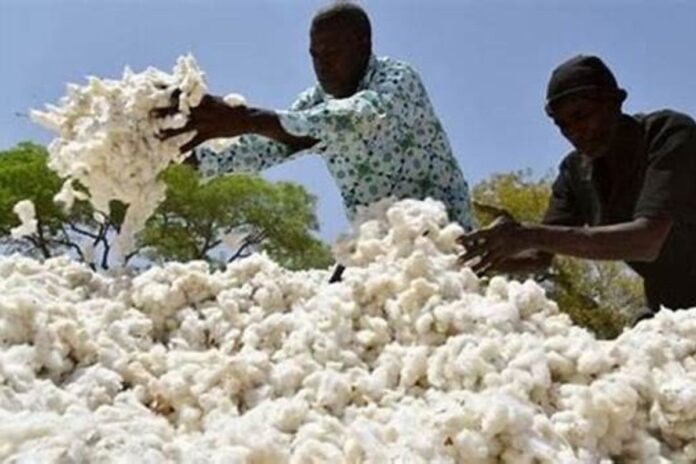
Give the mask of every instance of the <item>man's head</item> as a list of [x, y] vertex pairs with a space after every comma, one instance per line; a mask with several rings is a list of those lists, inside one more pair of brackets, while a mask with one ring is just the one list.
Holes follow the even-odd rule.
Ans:
[[323, 90], [337, 98], [345, 98], [355, 93], [367, 67], [371, 54], [371, 28], [368, 16], [362, 8], [352, 2], [340, 1], [319, 11], [313, 18], [310, 31], [310, 53], [312, 57], [314, 69], [318, 80]]
[[593, 158], [602, 156], [606, 154], [622, 114], [621, 106], [627, 95], [624, 89], [619, 88], [611, 70], [596, 56], [577, 55], [558, 66], [553, 72], [547, 88], [546, 112], [554, 121], [566, 139], [570, 141], [576, 149]]

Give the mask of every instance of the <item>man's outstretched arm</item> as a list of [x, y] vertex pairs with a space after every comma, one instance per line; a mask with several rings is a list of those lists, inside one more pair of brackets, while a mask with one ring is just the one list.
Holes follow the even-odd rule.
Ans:
[[[181, 148], [182, 152], [186, 152], [211, 139], [218, 138], [230, 138], [246, 134], [254, 134], [261, 135], [287, 145], [292, 152], [308, 148], [316, 144], [317, 140], [310, 137], [299, 137], [291, 134], [284, 129], [276, 112], [268, 110], [240, 105], [236, 106], [230, 106], [220, 97], [205, 95], [197, 107], [192, 108], [187, 124], [180, 128], [166, 130], [161, 132], [162, 138], [169, 138], [180, 134], [195, 131], [195, 137]], [[153, 112], [158, 116], [164, 116], [177, 110], [172, 108], [164, 108]]]
[[476, 258], [480, 259], [473, 269], [477, 272], [497, 271], [504, 266], [507, 260], [520, 253], [535, 250], [549, 254], [560, 254], [589, 259], [604, 260], [653, 261], [658, 257], [664, 242], [672, 226], [672, 220], [667, 217], [651, 218], [641, 217], [628, 222], [611, 225], [591, 227], [572, 227], [553, 225], [524, 225], [512, 220], [495, 221], [491, 226], [462, 236], [459, 241], [467, 249], [460, 259], [464, 263]]

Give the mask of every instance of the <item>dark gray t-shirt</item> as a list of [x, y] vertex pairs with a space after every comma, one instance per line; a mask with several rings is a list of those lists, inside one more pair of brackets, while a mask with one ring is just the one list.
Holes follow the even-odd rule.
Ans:
[[543, 222], [550, 225], [591, 226], [621, 223], [640, 217], [671, 217], [673, 225], [658, 258], [652, 262], [627, 262], [643, 278], [647, 303], [651, 309], [658, 310], [661, 305], [673, 309], [696, 307], [696, 123], [688, 116], [673, 111], [665, 110], [652, 113], [624, 117], [614, 149], [609, 156], [621, 158], [626, 168], [620, 178], [610, 179], [601, 159], [592, 160], [575, 150], [562, 161], [559, 174], [553, 185], [551, 198]]

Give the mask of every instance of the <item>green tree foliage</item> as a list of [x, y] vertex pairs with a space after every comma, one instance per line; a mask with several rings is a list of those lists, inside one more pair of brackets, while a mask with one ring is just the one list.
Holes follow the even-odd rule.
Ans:
[[[300, 186], [289, 183], [272, 184], [256, 176], [238, 175], [218, 178], [206, 183], [200, 183], [197, 173], [185, 166], [174, 166], [163, 173], [169, 195], [148, 223], [144, 232], [138, 237], [136, 251], [126, 258], [143, 257], [157, 261], [203, 259], [213, 262], [230, 261], [264, 249], [274, 260], [294, 269], [328, 266], [333, 261], [328, 247], [313, 235], [319, 227], [315, 214], [315, 199]], [[69, 252], [96, 268], [109, 268], [111, 243], [123, 220], [126, 206], [117, 202], [112, 202], [110, 215], [96, 213], [100, 221], [94, 220], [95, 213], [87, 202], [78, 202], [68, 214], [52, 201], [63, 182], [47, 165], [47, 152], [41, 145], [25, 142], [9, 150], [0, 152], [0, 245], [4, 252], [18, 251], [36, 257], [47, 258]], [[13, 211], [14, 204], [27, 198], [35, 204], [38, 232], [16, 240], [9, 231], [21, 223]], [[222, 246], [226, 234], [234, 234], [241, 238], [233, 250]], [[90, 248], [95, 253], [85, 253]]]
[[11, 228], [19, 225], [20, 221], [13, 212], [13, 208], [16, 203], [25, 199], [33, 199], [38, 219], [38, 232], [32, 243], [12, 244], [6, 240], [2, 242], [7, 246], [14, 245], [14, 249], [25, 251], [32, 251], [46, 257], [51, 255], [46, 240], [40, 240], [47, 235], [54, 235], [56, 230], [62, 222], [62, 215], [52, 200], [60, 185], [60, 181], [58, 177], [52, 174], [45, 164], [45, 152], [43, 147], [29, 143], [22, 143], [14, 149], [4, 153], [0, 160], [0, 233], [4, 238], [9, 236]]
[[[607, 261], [594, 261], [556, 256], [548, 272], [533, 277], [544, 284], [550, 297], [558, 303], [560, 309], [565, 312], [577, 323], [593, 331], [600, 337], [606, 338], [615, 337], [627, 323], [632, 312], [643, 305], [642, 281], [623, 262]], [[534, 179], [530, 171], [518, 171], [494, 175], [473, 187], [473, 196], [477, 201], [506, 209], [517, 219], [523, 222], [540, 222], [548, 203], [552, 181], [550, 176]], [[477, 218], [480, 224], [486, 225], [495, 219], [477, 211]]]
[[258, 250], [266, 251], [273, 259], [290, 268], [326, 267], [333, 261], [328, 247], [312, 235], [318, 228], [315, 212], [315, 199], [297, 184], [283, 182], [270, 183], [257, 176], [239, 174], [218, 177], [204, 183], [199, 182], [198, 174], [187, 166], [172, 166], [163, 174], [167, 187], [167, 197], [150, 220], [141, 238], [141, 245], [149, 249], [149, 256], [156, 260], [175, 260], [212, 259], [215, 252], [225, 244], [225, 236], [232, 234], [238, 238], [234, 247], [218, 254], [227, 255], [225, 260], [230, 261]]
[[[92, 236], [96, 239], [99, 227], [92, 217], [92, 213], [86, 202], [79, 202], [69, 214], [65, 213], [60, 206], [53, 201], [53, 197], [60, 189], [62, 181], [47, 165], [47, 153], [44, 147], [28, 142], [24, 142], [9, 150], [0, 153], [0, 242], [6, 250], [22, 252], [36, 257], [47, 258], [71, 250], [83, 259], [82, 250], [75, 240], [75, 236]], [[14, 204], [25, 199], [31, 200], [35, 207], [37, 223], [37, 233], [20, 239], [11, 238], [10, 232], [12, 228], [17, 226], [21, 223], [13, 211]]]

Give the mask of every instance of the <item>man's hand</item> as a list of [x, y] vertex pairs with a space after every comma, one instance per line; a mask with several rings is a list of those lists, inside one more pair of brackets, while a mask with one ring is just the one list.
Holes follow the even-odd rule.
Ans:
[[[244, 106], [230, 106], [220, 97], [205, 94], [198, 106], [191, 108], [188, 122], [181, 128], [162, 130], [159, 135], [164, 140], [188, 132], [195, 131], [196, 135], [179, 149], [183, 153], [187, 152], [204, 142], [210, 139], [223, 137], [227, 138], [236, 136], [248, 132], [248, 109]], [[173, 95], [172, 106], [164, 108], [157, 108], [152, 111], [153, 117], [164, 117], [178, 113], [178, 95]]]
[[474, 259], [479, 258], [472, 268], [474, 272], [480, 275], [495, 270], [497, 265], [527, 248], [522, 239], [523, 226], [513, 218], [510, 213], [502, 209], [488, 205], [474, 202], [474, 206], [484, 213], [498, 216], [491, 224], [485, 228], [465, 234], [459, 238], [458, 242], [466, 248], [466, 252], [459, 257], [459, 263], [464, 264]]

